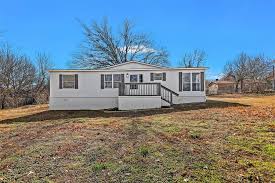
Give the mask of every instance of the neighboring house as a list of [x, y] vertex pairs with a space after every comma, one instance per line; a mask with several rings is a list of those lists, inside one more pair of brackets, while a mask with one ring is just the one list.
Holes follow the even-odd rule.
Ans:
[[[241, 91], [246, 93], [249, 92], [261, 92], [268, 91], [272, 90], [272, 85], [274, 81], [273, 80], [274, 76], [272, 71], [265, 80], [257, 80], [247, 79], [243, 80], [242, 85], [243, 83], [242, 90], [241, 89], [241, 83], [239, 83], [239, 86], [235, 86], [238, 84], [235, 81], [234, 76], [229, 74], [223, 77], [219, 80], [214, 81], [209, 83], [208, 86], [207, 90], [207, 94], [211, 95], [220, 94], [224, 94], [240, 92]], [[236, 89], [237, 87], [237, 91]]]
[[219, 81], [211, 82], [209, 83], [208, 88], [208, 94], [210, 95], [219, 94], [223, 94], [234, 93], [235, 91], [235, 86], [236, 86], [235, 82], [231, 81], [221, 81], [217, 80]]
[[143, 109], [150, 108], [159, 108], [163, 106], [168, 106], [176, 104], [202, 102], [206, 102], [205, 87], [205, 82], [204, 73], [207, 68], [172, 68], [164, 67], [131, 61], [117, 65], [96, 70], [50, 70], [50, 99], [49, 104], [50, 110], [95, 110], [117, 108], [120, 110]]
[[227, 75], [218, 80], [218, 79], [214, 82], [210, 82], [208, 85], [208, 93], [209, 95], [222, 94], [234, 93], [236, 89], [236, 84], [234, 78], [235, 77], [231, 75]]

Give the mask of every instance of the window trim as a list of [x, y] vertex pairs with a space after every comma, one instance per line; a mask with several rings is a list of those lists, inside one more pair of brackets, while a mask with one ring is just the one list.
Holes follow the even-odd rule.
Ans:
[[[201, 91], [201, 81], [202, 83], [201, 78], [201, 73], [199, 72], [192, 72], [191, 77], [192, 82], [191, 91], [194, 92]], [[193, 74], [198, 74], [199, 82], [193, 82]], [[193, 84], [198, 84], [199, 86], [200, 87], [196, 90], [193, 90]]]
[[[117, 74], [109, 73], [107, 74], [100, 74], [103, 76], [103, 80], [102, 79], [101, 82], [102, 84], [102, 80], [103, 82], [103, 86], [101, 86], [101, 89], [115, 89], [119, 88], [119, 84], [118, 87], [114, 87], [115, 85], [115, 83], [123, 83], [124, 81], [124, 74], [118, 73]], [[114, 79], [115, 75], [119, 75], [120, 80], [119, 81], [115, 81]], [[111, 76], [111, 80], [110, 81], [106, 81], [106, 76], [107, 76], [109, 75]], [[106, 83], [111, 83], [111, 87], [106, 87]]]
[[[153, 73], [153, 80], [156, 81], [154, 80], [159, 81], [163, 81], [163, 73]], [[156, 74], [160, 74], [161, 78], [160, 79], [156, 79], [156, 75], [155, 77]]]
[[[112, 83], [112, 88], [115, 88], [113, 89], [118, 88], [119, 88], [119, 84], [118, 87], [114, 87], [115, 85], [115, 83], [122, 83], [122, 75], [120, 74], [113, 74], [112, 79], [113, 85]], [[119, 81], [115, 81], [114, 78], [115, 75], [119, 75], [120, 79]]]
[[[130, 74], [129, 78], [129, 82], [132, 83], [138, 83], [139, 81], [139, 74]], [[131, 76], [136, 76], [137, 77], [137, 81], [135, 82], [131, 82]]]
[[[75, 89], [76, 84], [75, 81], [75, 74], [62, 74], [62, 89]], [[64, 87], [64, 82], [69, 82], [67, 81], [64, 80], [64, 76], [73, 76], [74, 80], [72, 81], [68, 81], [71, 82], [75, 83], [73, 85], [73, 87], [69, 88], [68, 87]]]
[[[104, 74], [104, 84], [104, 89], [113, 89], [113, 74]], [[111, 81], [106, 81], [106, 77], [107, 75], [111, 75]], [[105, 84], [108, 83], [106, 82], [111, 83], [111, 87], [106, 87], [106, 85]]]
[[[191, 74], [193, 73], [188, 72], [184, 73], [183, 71], [182, 76], [182, 90], [183, 92], [187, 92], [192, 91], [192, 78]], [[184, 75], [187, 74], [189, 75], [189, 82], [185, 82], [184, 79]], [[190, 85], [190, 89], [188, 90], [184, 90], [184, 84], [189, 84]]]
[[[202, 76], [202, 72], [196, 71], [194, 72], [180, 72], [181, 74], [180, 78], [181, 82], [181, 87], [180, 91], [183, 92], [203, 92], [206, 90], [202, 91], [202, 82], [205, 82], [205, 80], [202, 81], [201, 74]], [[185, 74], [189, 74], [190, 80], [189, 85], [190, 83], [190, 90], [184, 90], [184, 85], [188, 83], [184, 81], [184, 76]], [[197, 76], [199, 80], [199, 82], [193, 82], [193, 75], [195, 74], [199, 75]], [[196, 85], [194, 88], [193, 85]], [[195, 89], [197, 90], [194, 90]]]

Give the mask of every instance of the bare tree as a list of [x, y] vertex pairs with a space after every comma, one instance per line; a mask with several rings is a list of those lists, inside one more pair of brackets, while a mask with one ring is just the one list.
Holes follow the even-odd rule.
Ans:
[[0, 94], [1, 102], [1, 108], [3, 109], [8, 99], [12, 106], [18, 106], [20, 101], [29, 95], [32, 91], [33, 82], [35, 77], [35, 68], [28, 58], [26, 56], [15, 53], [9, 46], [6, 46], [0, 50], [0, 76], [1, 96]]
[[187, 67], [199, 67], [204, 66], [206, 59], [206, 55], [205, 51], [197, 49], [196, 49], [190, 53], [186, 53], [183, 57], [179, 64], [182, 66]]
[[[26, 56], [18, 53], [12, 49], [7, 45], [5, 45], [0, 48], [0, 109], [7, 107], [16, 107], [21, 105], [34, 103], [35, 101], [43, 99], [44, 102], [47, 101], [49, 93], [49, 80], [47, 71], [50, 67], [49, 57], [44, 54], [38, 54], [36, 58], [35, 62], [31, 62], [31, 60]], [[36, 65], [33, 63], [37, 63]]]
[[235, 91], [237, 92], [239, 88], [241, 92], [244, 90], [244, 82], [245, 80], [249, 82], [250, 88], [255, 88], [255, 90], [259, 91], [265, 88], [260, 84], [263, 83], [269, 72], [271, 67], [271, 63], [269, 59], [264, 57], [263, 55], [254, 56], [250, 56], [243, 52], [237, 56], [233, 61], [227, 63], [224, 69], [224, 73], [233, 75], [235, 79], [236, 85]]
[[241, 92], [243, 88], [243, 81], [248, 78], [248, 70], [247, 65], [250, 59], [250, 57], [245, 53], [243, 52], [237, 56], [232, 62], [228, 62], [225, 66], [224, 71], [224, 73], [233, 75], [235, 79], [236, 85], [235, 92], [238, 92], [239, 84]]
[[14, 59], [15, 59], [13, 54], [11, 54], [11, 50], [10, 49], [6, 44], [5, 47], [1, 48], [0, 51], [0, 105], [1, 109], [3, 109], [5, 106], [7, 98], [9, 92], [9, 88], [11, 84], [11, 81], [9, 76], [10, 70], [12, 70], [13, 65], [12, 63]]
[[71, 64], [71, 66], [81, 68], [99, 68], [113, 65], [135, 60], [146, 63], [162, 65], [168, 65], [168, 55], [167, 51], [163, 48], [157, 48], [153, 42], [148, 36], [142, 33], [138, 33], [134, 31], [134, 26], [130, 21], [126, 20], [124, 22], [122, 28], [120, 32], [116, 34], [112, 31], [111, 27], [106, 19], [100, 24], [95, 22], [90, 26], [80, 22], [82, 27], [84, 31], [85, 41], [82, 46], [80, 52], [75, 55]]
[[259, 56], [252, 57], [247, 64], [248, 76], [248, 77], [251, 81], [251, 86], [252, 90], [257, 91], [255, 92], [260, 92], [264, 91], [266, 87], [265, 84], [267, 83], [266, 79], [271, 71], [272, 66], [271, 68], [272, 63], [270, 59], [264, 57], [264, 55], [257, 55]]
[[36, 73], [33, 90], [33, 98], [36, 99], [37, 102], [44, 102], [48, 100], [49, 94], [49, 77], [48, 70], [52, 68], [53, 66], [53, 64], [51, 62], [49, 55], [48, 55], [44, 53], [38, 53], [36, 56], [35, 60], [36, 66]]

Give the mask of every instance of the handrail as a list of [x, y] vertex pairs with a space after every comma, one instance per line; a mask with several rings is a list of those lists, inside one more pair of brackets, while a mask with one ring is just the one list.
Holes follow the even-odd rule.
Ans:
[[172, 106], [173, 102], [173, 95], [175, 96], [179, 96], [179, 94], [168, 88], [162, 85], [160, 84], [162, 83], [120, 83], [119, 86], [119, 96], [161, 96], [161, 99], [171, 104]]
[[119, 86], [119, 96], [161, 96], [161, 84], [159, 83], [120, 83]]
[[179, 94], [166, 87], [162, 85], [161, 86], [161, 99], [167, 102], [171, 105], [173, 104], [173, 95], [178, 96], [179, 96]]
[[161, 87], [169, 91], [174, 94], [174, 95], [179, 96], [179, 94], [168, 88], [162, 85], [161, 86]]

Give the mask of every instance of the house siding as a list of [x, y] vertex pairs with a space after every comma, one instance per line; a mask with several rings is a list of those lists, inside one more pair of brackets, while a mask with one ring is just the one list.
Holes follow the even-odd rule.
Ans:
[[[113, 69], [105, 71], [95, 72], [94, 71], [88, 72], [75, 71], [69, 72], [60, 71], [50, 72], [50, 110], [95, 110], [113, 108], [118, 107], [118, 88], [107, 88], [101, 89], [101, 74], [124, 74], [124, 83], [130, 83], [130, 74], [143, 74], [143, 82], [153, 82], [160, 83], [164, 86], [178, 93], [180, 96], [172, 98], [175, 104], [185, 103], [200, 102], [205, 102], [206, 98], [205, 95], [205, 91], [179, 91], [179, 72], [185, 73], [200, 72], [204, 72], [204, 69], [192, 70], [168, 70], [161, 69], [139, 70], [135, 71], [129, 70], [130, 71], [124, 70]], [[78, 74], [78, 89], [59, 89], [59, 74]], [[166, 81], [158, 80], [150, 81], [150, 74], [153, 73], [161, 73], [166, 72]]]

